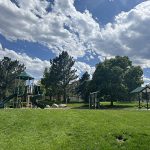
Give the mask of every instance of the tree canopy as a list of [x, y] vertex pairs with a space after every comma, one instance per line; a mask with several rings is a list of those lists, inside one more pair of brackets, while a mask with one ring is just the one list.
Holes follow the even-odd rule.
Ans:
[[89, 90], [90, 76], [87, 71], [86, 71], [79, 80], [79, 83], [76, 89], [77, 95], [78, 93], [80, 97], [81, 96], [82, 99], [86, 102], [88, 102], [89, 97], [88, 99], [89, 95]]
[[[96, 65], [96, 69], [93, 75], [92, 80], [90, 80], [90, 75], [86, 71], [79, 80], [76, 89], [77, 94], [81, 96], [82, 99], [86, 102], [88, 102], [88, 97], [90, 92], [99, 91], [100, 91], [98, 96], [103, 99], [111, 101], [112, 106], [113, 105], [113, 101], [121, 101], [130, 100], [130, 92], [137, 87], [141, 86], [142, 83], [143, 85], [143, 78], [142, 80], [143, 71], [141, 67], [139, 66], [135, 66], [133, 65], [131, 60], [126, 56], [123, 57], [119, 56], [114, 57], [116, 58], [112, 58]], [[73, 80], [77, 79], [76, 70], [72, 68], [75, 62], [71, 56], [69, 56], [67, 52], [62, 52], [59, 56], [51, 60], [50, 61], [50, 67], [45, 69], [44, 73], [43, 78], [41, 82], [44, 86], [47, 92], [46, 92], [49, 96], [62, 95], [63, 95], [64, 102], [65, 100], [66, 102], [67, 94], [67, 90], [68, 86]]]
[[73, 57], [69, 56], [67, 52], [63, 51], [59, 56], [51, 60], [50, 61], [50, 67], [45, 69], [43, 77], [42, 82], [41, 82], [45, 87], [50, 96], [55, 95], [63, 95], [63, 100], [66, 101], [67, 99], [67, 91], [66, 91], [68, 86], [70, 82], [76, 79], [77, 79], [78, 76], [76, 74], [76, 69], [74, 69], [72, 68], [75, 62], [73, 59]]
[[114, 58], [112, 58], [103, 62], [98, 64], [92, 78], [90, 90], [95, 91], [100, 91], [100, 96], [106, 99], [111, 100], [111, 104], [113, 105], [113, 101], [116, 100], [126, 100], [130, 98], [130, 97], [129, 93], [134, 89], [142, 84], [143, 82], [142, 78], [143, 72], [140, 66], [133, 66], [132, 63], [127, 56], [121, 57], [122, 56], [117, 56]]

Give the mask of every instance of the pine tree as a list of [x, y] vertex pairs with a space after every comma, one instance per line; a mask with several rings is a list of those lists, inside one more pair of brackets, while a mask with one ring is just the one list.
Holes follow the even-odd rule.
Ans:
[[85, 72], [79, 80], [79, 84], [77, 88], [76, 89], [77, 94], [79, 94], [84, 101], [87, 102], [88, 102], [89, 93], [89, 89], [90, 75], [89, 76], [88, 72]]
[[13, 61], [9, 58], [8, 57], [4, 57], [0, 62], [0, 99], [4, 98], [9, 90], [11, 90], [14, 85], [14, 81], [17, 76], [23, 71], [25, 70], [25, 68], [23, 64], [19, 64], [19, 61], [15, 60]]
[[[46, 75], [46, 73], [43, 81], [45, 80], [49, 85], [48, 87], [50, 88], [54, 96], [55, 95], [63, 95], [63, 99], [67, 104], [67, 88], [71, 81], [73, 81], [79, 77], [75, 74], [76, 72], [76, 70], [72, 68], [75, 62], [73, 59], [73, 57], [69, 56], [67, 52], [63, 51], [59, 56], [51, 60], [50, 61], [50, 67], [48, 73], [50, 75]], [[45, 83], [44, 83], [45, 85], [47, 84]]]

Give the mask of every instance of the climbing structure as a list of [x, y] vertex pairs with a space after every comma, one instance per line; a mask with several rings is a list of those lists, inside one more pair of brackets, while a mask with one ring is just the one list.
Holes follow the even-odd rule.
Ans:
[[34, 78], [29, 75], [28, 75], [25, 71], [23, 72], [18, 76], [13, 80], [15, 80], [15, 84], [14, 91], [11, 95], [2, 100], [1, 100], [0, 104], [0, 108], [4, 108], [6, 103], [8, 106], [8, 102], [10, 103], [10, 107], [16, 108], [20, 108], [25, 107], [32, 108], [33, 104], [33, 101], [32, 101], [34, 98], [34, 106], [39, 103], [36, 102], [36, 101], [39, 96], [37, 95], [41, 95], [40, 88], [40, 86], [35, 85], [34, 82]]
[[16, 85], [17, 89], [16, 94], [17, 94], [16, 101], [14, 101], [14, 107], [32, 107], [32, 103], [30, 101], [30, 97], [34, 94], [33, 92], [34, 78], [32, 77], [24, 71], [25, 72], [23, 72], [15, 79], [16, 81], [14, 82], [18, 85]]

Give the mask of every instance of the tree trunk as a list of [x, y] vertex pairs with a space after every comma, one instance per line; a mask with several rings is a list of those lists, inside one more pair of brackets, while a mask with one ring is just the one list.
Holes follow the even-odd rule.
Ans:
[[64, 88], [63, 95], [63, 101], [66, 102], [67, 105], [66, 91], [66, 88]]
[[52, 101], [52, 97], [53, 96], [49, 95], [49, 100]]
[[111, 106], [113, 106], [113, 101], [111, 99]]
[[57, 98], [56, 102], [60, 101], [59, 100], [59, 93], [57, 93]]

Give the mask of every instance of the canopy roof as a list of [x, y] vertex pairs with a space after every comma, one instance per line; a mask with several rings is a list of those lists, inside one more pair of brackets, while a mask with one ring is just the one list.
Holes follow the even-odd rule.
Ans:
[[130, 92], [133, 93], [138, 93], [144, 90], [145, 87], [138, 87], [132, 91]]
[[138, 93], [142, 92], [146, 93], [147, 92], [145, 91], [150, 92], [150, 86], [146, 85], [145, 87], [138, 87], [132, 91], [130, 92], [133, 93]]
[[17, 75], [17, 79], [26, 80], [33, 80], [35, 78], [32, 77], [24, 71], [25, 72], [22, 72], [18, 77]]

